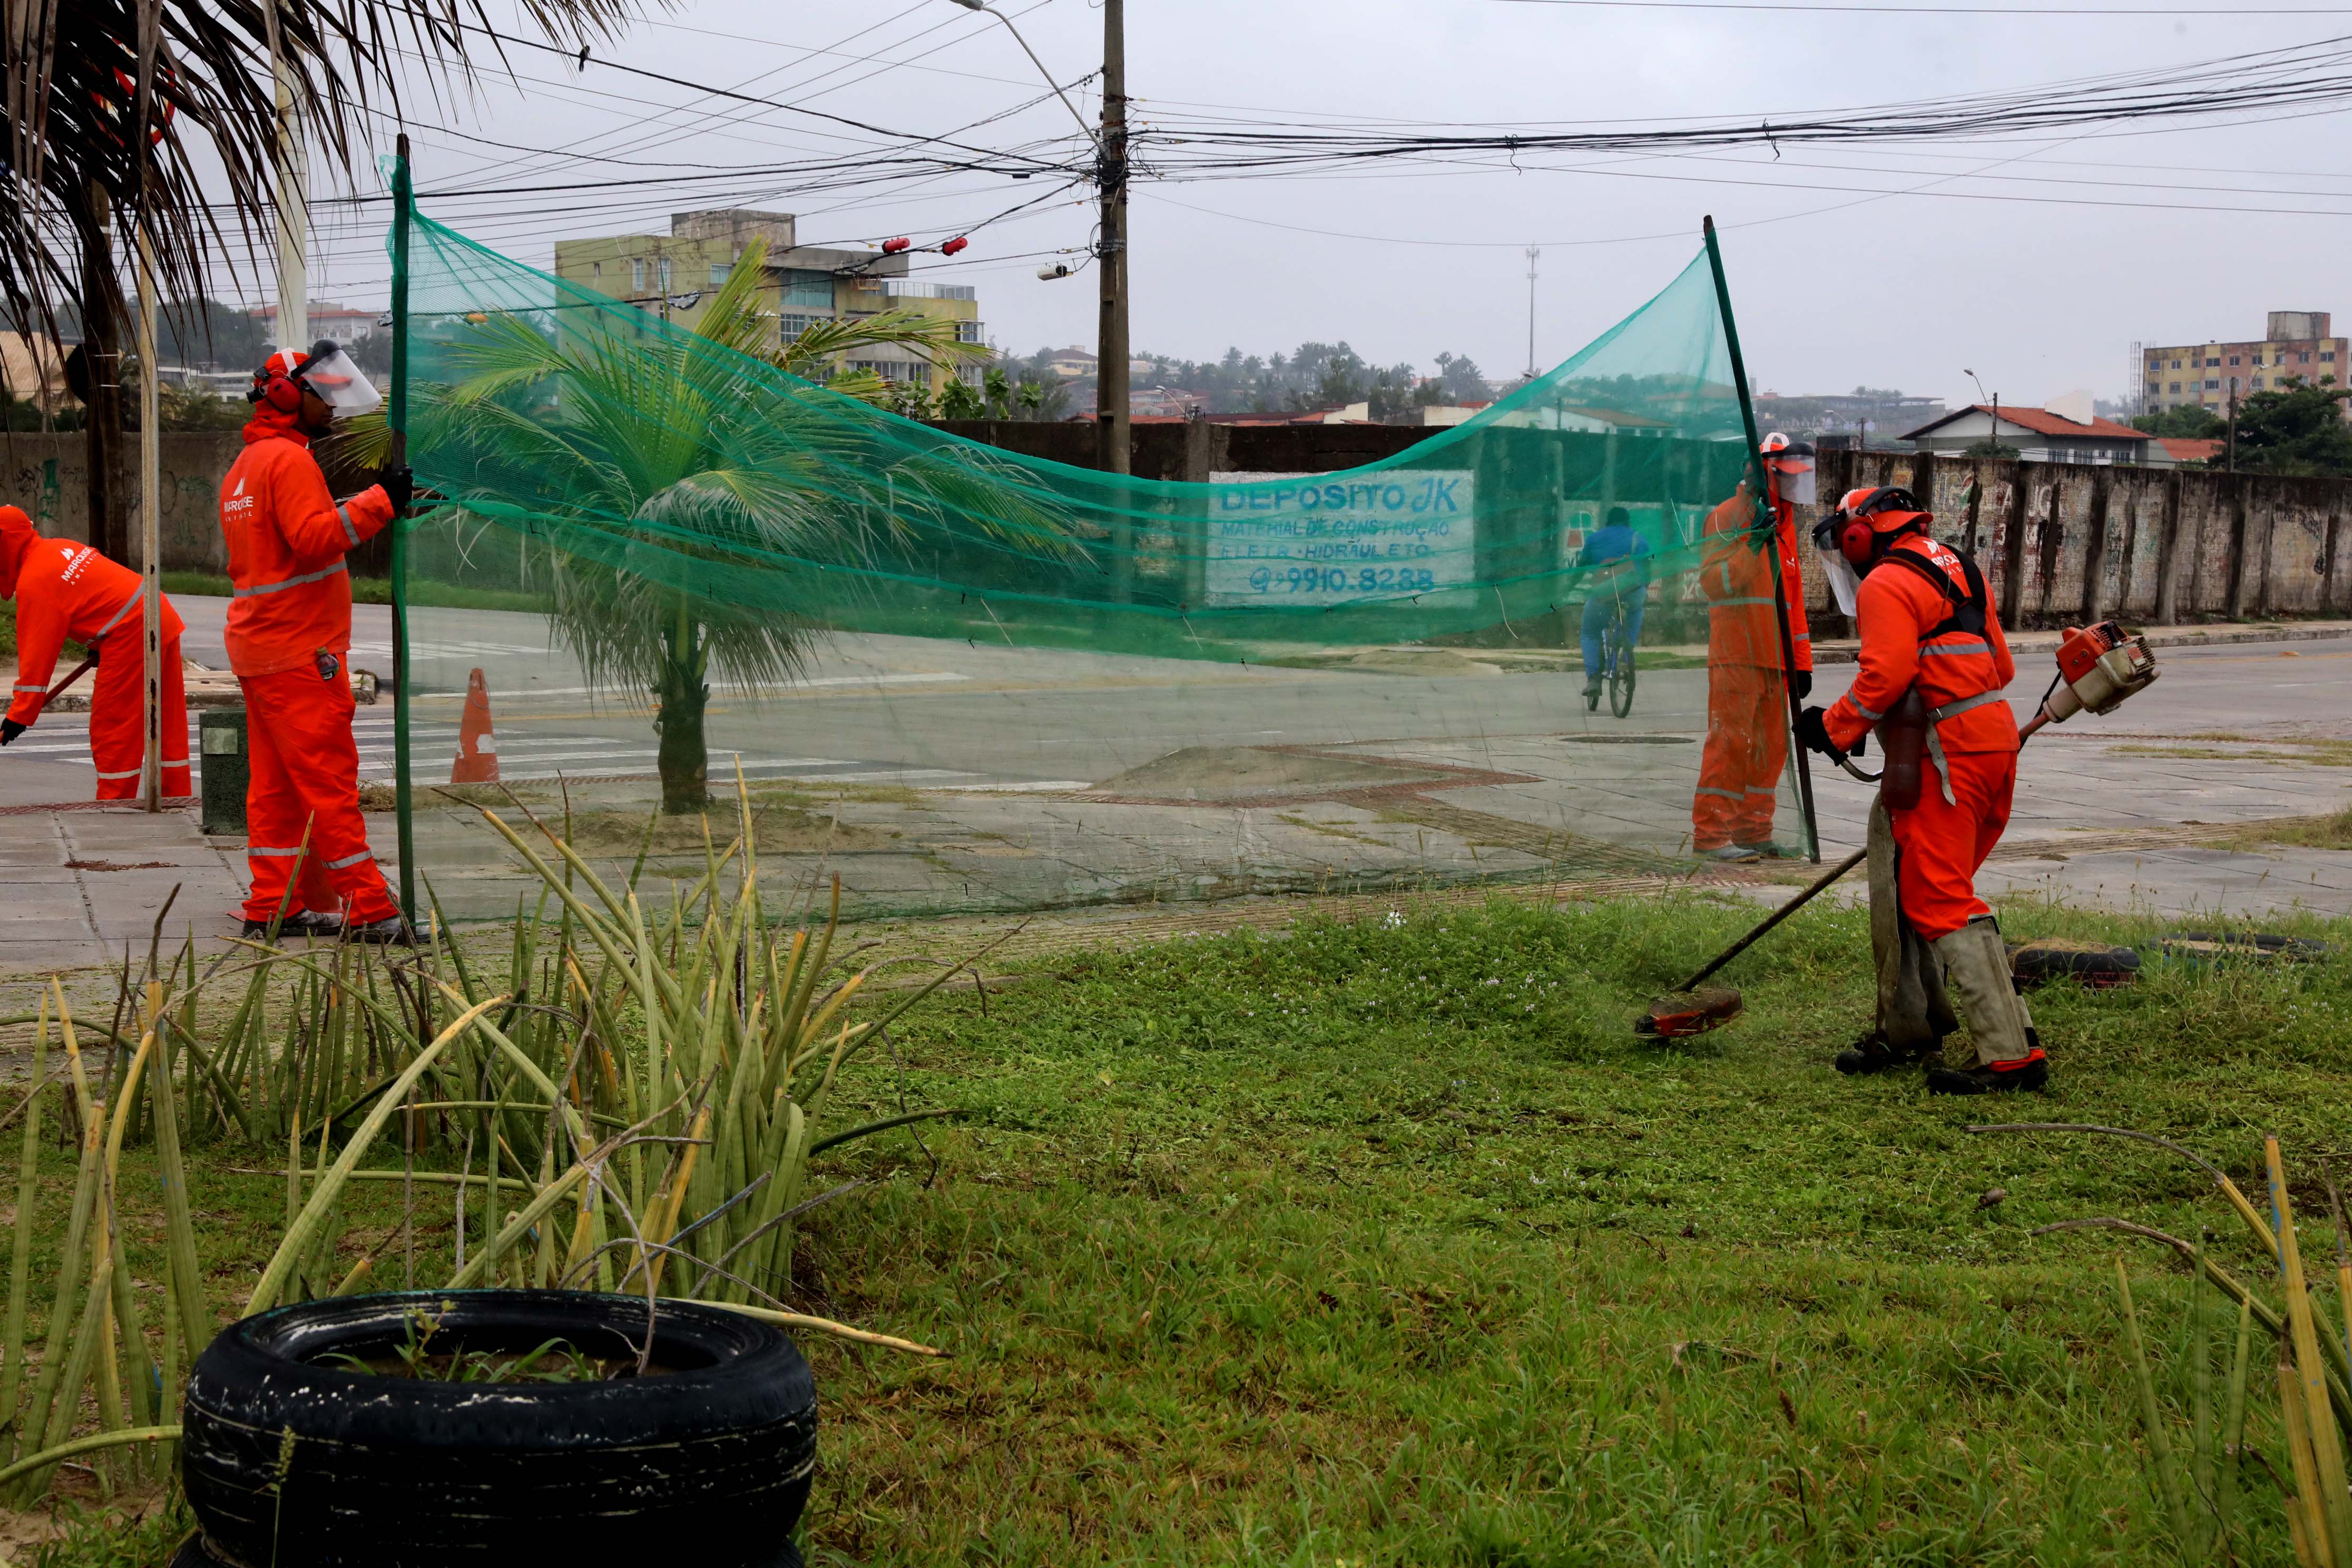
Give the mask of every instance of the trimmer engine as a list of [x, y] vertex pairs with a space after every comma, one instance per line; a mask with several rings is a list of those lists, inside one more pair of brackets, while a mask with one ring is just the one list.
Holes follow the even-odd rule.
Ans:
[[2141, 635], [2126, 633], [2117, 623], [2109, 620], [2089, 627], [2068, 628], [2056, 653], [2060, 679], [2042, 704], [2042, 715], [2051, 722], [2063, 722], [2083, 710], [2103, 716], [2153, 682], [2159, 676], [2152, 652]]

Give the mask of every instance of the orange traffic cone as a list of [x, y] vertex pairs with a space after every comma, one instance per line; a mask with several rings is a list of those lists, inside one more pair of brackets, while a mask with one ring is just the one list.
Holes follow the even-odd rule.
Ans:
[[480, 668], [472, 668], [461, 719], [459, 741], [449, 780], [451, 784], [487, 784], [499, 781], [497, 751], [485, 679]]

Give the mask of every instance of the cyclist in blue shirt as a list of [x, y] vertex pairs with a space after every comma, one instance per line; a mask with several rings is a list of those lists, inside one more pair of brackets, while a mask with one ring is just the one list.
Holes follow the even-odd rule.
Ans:
[[1620, 599], [1624, 605], [1627, 647], [1638, 645], [1649, 580], [1650, 546], [1633, 528], [1625, 507], [1611, 507], [1603, 526], [1588, 535], [1573, 565], [1579, 575], [1596, 571], [1601, 578], [1584, 605], [1580, 625], [1580, 640], [1588, 703], [1596, 699], [1601, 690], [1600, 647], [1601, 634], [1615, 616]]

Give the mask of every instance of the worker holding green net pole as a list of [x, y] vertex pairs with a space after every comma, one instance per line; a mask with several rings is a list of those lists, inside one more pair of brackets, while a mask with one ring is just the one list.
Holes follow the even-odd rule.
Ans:
[[1788, 760], [1787, 693], [1792, 686], [1801, 698], [1811, 690], [1811, 661], [1810, 637], [1795, 632], [1785, 675], [1780, 604], [1803, 604], [1796, 553], [1794, 508], [1813, 499], [1812, 447], [1775, 432], [1760, 444], [1759, 461], [1767, 487], [1772, 529], [1761, 541], [1748, 482], [1706, 517], [1697, 584], [1708, 606], [1708, 726], [1692, 810], [1695, 850], [1704, 858], [1731, 862], [1803, 857], [1804, 849], [1781, 847], [1773, 837], [1780, 783]]

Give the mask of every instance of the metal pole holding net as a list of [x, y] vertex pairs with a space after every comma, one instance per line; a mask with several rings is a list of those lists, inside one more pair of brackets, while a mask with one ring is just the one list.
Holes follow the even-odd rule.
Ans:
[[1769, 565], [1782, 658], [1783, 688], [1789, 711], [1790, 753], [1794, 761], [1808, 858], [1817, 864], [1821, 859], [1813, 795], [1806, 751], [1795, 739], [1801, 703], [1791, 679], [1794, 665], [1790, 606], [1787, 603], [1784, 578], [1779, 555], [1778, 520], [1772, 509], [1760, 458], [1761, 437], [1758, 429], [1715, 226], [1710, 215], [1703, 218], [1703, 232], [1748, 443], [1748, 471], [1752, 477], [1750, 491], [1759, 515], [1756, 525], [1771, 557]]

